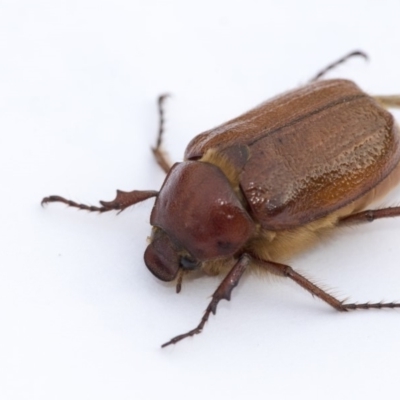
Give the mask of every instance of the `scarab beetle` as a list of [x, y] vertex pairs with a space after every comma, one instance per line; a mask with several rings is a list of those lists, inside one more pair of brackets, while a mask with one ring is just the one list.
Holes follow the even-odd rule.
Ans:
[[[211, 313], [215, 313], [219, 300], [228, 299], [246, 269], [260, 269], [289, 278], [339, 311], [360, 309], [400, 307], [400, 303], [348, 304], [336, 299], [282, 262], [337, 227], [371, 221], [378, 218], [400, 216], [400, 207], [367, 210], [369, 203], [386, 193], [400, 181], [400, 131], [386, 107], [399, 106], [400, 96], [369, 96], [349, 80], [315, 80], [309, 84], [276, 97], [240, 116], [195, 137], [186, 148], [184, 161], [170, 167], [161, 149], [161, 139], [163, 128], [162, 95], [159, 100], [160, 128], [157, 145], [153, 150], [158, 162], [167, 174], [160, 191], [118, 191], [115, 200], [108, 202], [101, 201], [101, 207], [79, 204], [59, 196], [48, 196], [41, 203], [60, 202], [81, 209], [102, 212], [123, 209], [152, 197], [156, 197], [150, 220], [152, 231], [150, 241], [144, 255], [145, 265], [161, 281], [176, 281], [179, 293], [184, 274], [196, 270], [209, 274], [226, 273], [225, 277], [214, 293], [199, 325], [191, 331], [171, 339], [164, 347], [201, 332]], [[331, 67], [360, 52], [355, 52], [324, 69], [317, 77], [321, 76]]]

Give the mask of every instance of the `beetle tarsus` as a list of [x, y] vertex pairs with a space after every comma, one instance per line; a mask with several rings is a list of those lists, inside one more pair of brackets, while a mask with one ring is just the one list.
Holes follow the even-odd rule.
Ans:
[[[215, 314], [214, 310], [213, 312], [211, 304], [214, 302], [214, 298], [207, 308], [203, 316], [199, 325], [195, 328], [184, 334], [179, 335], [173, 338], [169, 341], [165, 343], [161, 346], [163, 348], [173, 344], [175, 344], [184, 339], [201, 333], [211, 313]], [[212, 307], [216, 311], [216, 305]], [[218, 303], [219, 299], [217, 302]]]
[[220, 284], [212, 296], [212, 299], [207, 308], [198, 326], [192, 330], [184, 334], [179, 335], [173, 338], [161, 346], [163, 348], [172, 344], [175, 344], [184, 339], [201, 333], [211, 313], [215, 315], [219, 301], [224, 299], [229, 301], [231, 297], [231, 291], [235, 288], [250, 262], [250, 256], [246, 254], [243, 254]]
[[347, 310], [345, 311], [351, 310], [362, 309], [366, 310], [373, 309], [379, 309], [388, 308], [392, 309], [396, 308], [400, 308], [400, 303], [393, 302], [387, 303], [380, 302], [378, 303], [360, 303], [362, 304], [355, 303], [343, 304], [343, 307]]
[[314, 82], [318, 80], [324, 76], [329, 71], [335, 68], [339, 65], [345, 62], [350, 58], [357, 56], [363, 57], [366, 61], [368, 58], [367, 54], [361, 51], [354, 51], [334, 62], [330, 64], [315, 75], [310, 81], [310, 82]]
[[105, 207], [99, 207], [82, 204], [69, 200], [57, 195], [52, 195], [42, 199], [41, 204], [43, 206], [48, 203], [57, 202], [63, 203], [71, 207], [77, 208], [81, 210], [84, 210], [92, 212], [102, 212], [109, 211], [109, 209]]
[[162, 169], [167, 173], [168, 173], [171, 167], [171, 163], [169, 161], [166, 153], [162, 149], [162, 139], [164, 131], [164, 110], [163, 106], [165, 101], [170, 95], [168, 94], [164, 94], [159, 96], [158, 100], [159, 122], [159, 129], [157, 137], [156, 146], [152, 150], [153, 154], [155, 157], [157, 162]]

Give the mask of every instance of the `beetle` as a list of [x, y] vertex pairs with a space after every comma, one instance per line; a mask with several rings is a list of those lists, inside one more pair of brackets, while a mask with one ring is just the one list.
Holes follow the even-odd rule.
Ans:
[[160, 191], [118, 191], [115, 199], [109, 202], [101, 201], [99, 207], [80, 204], [56, 195], [45, 197], [41, 203], [61, 202], [73, 207], [96, 212], [119, 211], [155, 196], [155, 203], [150, 216], [152, 232], [143, 258], [147, 267], [160, 281], [176, 281], [176, 291], [180, 291], [184, 274], [199, 270], [208, 275], [227, 274], [215, 291], [198, 326], [184, 334], [176, 336], [162, 346], [168, 346], [202, 331], [211, 313], [215, 314], [219, 300], [230, 300], [231, 293], [245, 271], [257, 269], [288, 278], [339, 311], [362, 309], [399, 308], [400, 303], [346, 303], [337, 299], [285, 264], [286, 260], [340, 226], [351, 225], [400, 215], [400, 207], [369, 210], [370, 203], [383, 196], [400, 181], [400, 132], [392, 116], [386, 109], [400, 104], [400, 96], [369, 96], [350, 80], [318, 80], [331, 68], [355, 55], [366, 56], [360, 52], [354, 52], [325, 68], [310, 83], [269, 100], [244, 114], [197, 136], [187, 146], [183, 161], [170, 166], [162, 149], [164, 95], [159, 98], [160, 127], [156, 147], [152, 149], [157, 161], [167, 174]]

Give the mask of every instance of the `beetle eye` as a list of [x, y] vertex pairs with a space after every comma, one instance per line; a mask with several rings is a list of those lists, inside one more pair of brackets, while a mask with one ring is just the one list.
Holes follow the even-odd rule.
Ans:
[[180, 258], [180, 266], [185, 270], [194, 270], [198, 268], [200, 264], [199, 261], [191, 257], [187, 256], [184, 256]]

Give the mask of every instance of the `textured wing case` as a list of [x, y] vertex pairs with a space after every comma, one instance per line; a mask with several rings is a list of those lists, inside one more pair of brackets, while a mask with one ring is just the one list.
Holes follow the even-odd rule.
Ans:
[[250, 156], [241, 174], [240, 185], [249, 205], [254, 219], [259, 221], [264, 228], [272, 230], [288, 229], [305, 224], [328, 214], [355, 200], [373, 188], [392, 171], [400, 159], [399, 133], [392, 116], [371, 97], [362, 92], [353, 82], [342, 80], [329, 80], [315, 83], [272, 99], [247, 113], [216, 128], [198, 135], [187, 146], [185, 159], [199, 159], [210, 147], [219, 150], [239, 144], [248, 146]]

